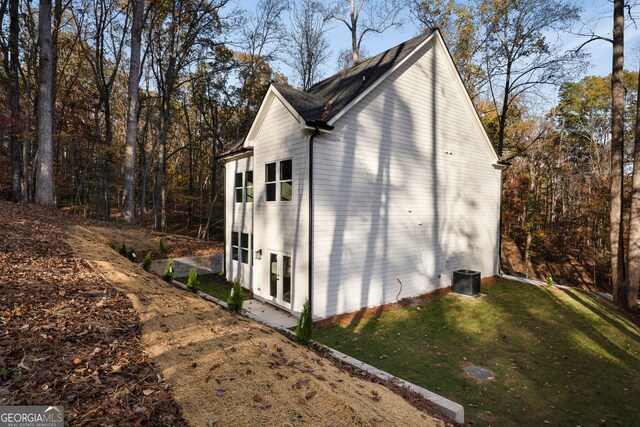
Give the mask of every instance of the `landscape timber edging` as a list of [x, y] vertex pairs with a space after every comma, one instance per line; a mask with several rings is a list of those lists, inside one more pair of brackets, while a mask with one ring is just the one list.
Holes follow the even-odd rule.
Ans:
[[[434, 408], [447, 418], [458, 424], [464, 424], [464, 407], [460, 404], [450, 400], [442, 396], [379, 369], [318, 342], [311, 340], [310, 348], [323, 356], [327, 356], [340, 364], [348, 365], [352, 371], [362, 371], [374, 377], [381, 383], [392, 383], [395, 385], [408, 390], [419, 395], [432, 404]], [[296, 336], [292, 331], [279, 325], [268, 321], [258, 316], [243, 310], [240, 315], [256, 321], [264, 325], [272, 328], [291, 340], [296, 341]], [[210, 302], [212, 302], [228, 310], [227, 303], [200, 291], [194, 294]], [[172, 279], [169, 283], [176, 287], [190, 292], [186, 285]]]

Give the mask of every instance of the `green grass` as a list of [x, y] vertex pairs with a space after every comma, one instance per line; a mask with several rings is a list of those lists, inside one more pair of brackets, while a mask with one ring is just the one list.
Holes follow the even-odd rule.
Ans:
[[[232, 286], [229, 282], [227, 282], [223, 274], [214, 274], [198, 275], [198, 279], [200, 283], [198, 290], [226, 302], [230, 294]], [[183, 278], [179, 281], [186, 283], [188, 278]]]
[[[631, 425], [640, 421], [640, 331], [628, 320], [606, 306], [596, 297], [578, 291], [541, 288], [515, 282], [504, 281], [483, 288], [483, 298], [469, 299], [448, 295], [431, 299], [417, 307], [405, 307], [353, 322], [349, 325], [314, 331], [314, 338], [345, 353], [464, 405], [467, 420], [480, 425], [506, 426], [511, 425]], [[472, 363], [490, 368], [497, 375], [494, 381], [479, 382], [466, 378], [462, 370], [465, 363]]]

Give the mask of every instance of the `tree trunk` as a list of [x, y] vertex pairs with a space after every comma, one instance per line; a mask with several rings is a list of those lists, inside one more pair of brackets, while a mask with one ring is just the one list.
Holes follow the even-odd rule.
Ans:
[[41, 0], [39, 4], [39, 34], [38, 38], [39, 50], [39, 86], [37, 110], [38, 122], [38, 161], [37, 168], [35, 201], [40, 204], [55, 206], [54, 190], [52, 124], [52, 83], [53, 79], [52, 64], [51, 10], [51, 0]]
[[633, 171], [631, 195], [631, 202], [628, 246], [627, 273], [627, 304], [630, 308], [634, 308], [638, 303], [638, 296], [640, 285], [640, 80], [639, 78], [638, 87], [636, 113], [635, 136], [633, 156]]
[[20, 134], [21, 121], [20, 118], [20, 104], [19, 71], [20, 67], [19, 58], [19, 0], [10, 0], [9, 5], [10, 22], [9, 47], [9, 84], [11, 117], [10, 134], [11, 181], [11, 197], [13, 201], [17, 202], [22, 200], [26, 191], [23, 184], [23, 180], [21, 159]]
[[136, 157], [138, 114], [138, 99], [139, 85], [141, 62], [140, 57], [142, 33], [144, 9], [144, 0], [133, 0], [133, 15], [131, 41], [131, 52], [128, 87], [128, 105], [124, 173], [123, 200], [121, 219], [128, 223], [133, 223], [135, 220], [135, 182], [136, 172], [135, 165]]
[[623, 83], [624, 53], [624, 0], [614, 0], [613, 53], [613, 67], [611, 87], [612, 93], [611, 146], [610, 195], [611, 200], [610, 215], [610, 249], [611, 275], [614, 301], [615, 305], [621, 308], [627, 308], [627, 295], [625, 277], [622, 211], [623, 193], [623, 160], [624, 138], [624, 87]]
[[357, 16], [355, 10], [355, 0], [350, 0], [350, 11], [351, 25], [350, 29], [351, 33], [352, 51], [352, 57], [353, 65], [357, 65], [360, 62], [359, 57], [359, 49], [357, 41]]
[[56, 80], [58, 64], [58, 40], [62, 18], [63, 11], [62, 4], [62, 0], [55, 0], [54, 4], [53, 15], [52, 47], [52, 88], [51, 115], [52, 137], [56, 134], [56, 107], [57, 85], [57, 78]]
[[161, 126], [158, 141], [160, 150], [156, 173], [156, 178], [154, 200], [154, 229], [166, 232], [167, 224], [167, 216], [166, 212], [167, 204], [166, 179], [165, 177], [166, 163], [166, 147], [168, 132], [168, 128], [170, 121], [169, 102], [171, 98], [167, 96], [163, 102], [161, 116]]

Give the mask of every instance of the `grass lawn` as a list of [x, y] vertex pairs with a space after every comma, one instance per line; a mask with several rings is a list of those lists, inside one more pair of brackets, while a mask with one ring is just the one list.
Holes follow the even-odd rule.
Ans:
[[[226, 302], [230, 294], [232, 287], [232, 285], [227, 282], [223, 274], [213, 274], [199, 275], [197, 279], [201, 282], [198, 290]], [[186, 285], [188, 277], [176, 279]]]
[[[640, 331], [629, 321], [604, 305], [595, 297], [578, 291], [542, 288], [510, 281], [503, 281], [484, 287], [482, 298], [470, 299], [449, 294], [431, 299], [418, 307], [405, 307], [355, 321], [351, 324], [313, 331], [315, 339], [363, 361], [442, 395], [464, 405], [466, 420], [481, 425], [505, 426], [510, 425], [638, 425], [640, 421]], [[464, 377], [463, 368], [470, 363], [490, 368], [495, 374], [495, 380], [480, 382]]]

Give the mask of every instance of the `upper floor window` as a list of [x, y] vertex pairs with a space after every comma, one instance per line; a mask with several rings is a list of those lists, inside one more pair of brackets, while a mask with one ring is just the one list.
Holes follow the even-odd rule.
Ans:
[[274, 201], [278, 200], [283, 201], [292, 201], [293, 176], [292, 159], [269, 163], [265, 165], [265, 185], [266, 201]]
[[254, 188], [253, 183], [253, 171], [247, 171], [243, 173], [241, 172], [235, 174], [235, 182], [234, 186], [235, 190], [235, 203], [249, 202], [253, 201]]
[[276, 201], [276, 163], [274, 162], [265, 165], [265, 183], [266, 201]]
[[288, 160], [280, 161], [280, 200], [285, 201], [292, 201], [292, 160], [290, 159]]
[[253, 186], [253, 173], [252, 171], [249, 171], [245, 172], [245, 180], [244, 184], [245, 194], [245, 201], [248, 202], [253, 202], [254, 187]]
[[243, 199], [243, 173], [236, 173], [235, 176], [235, 199], [236, 203], [242, 203]]

